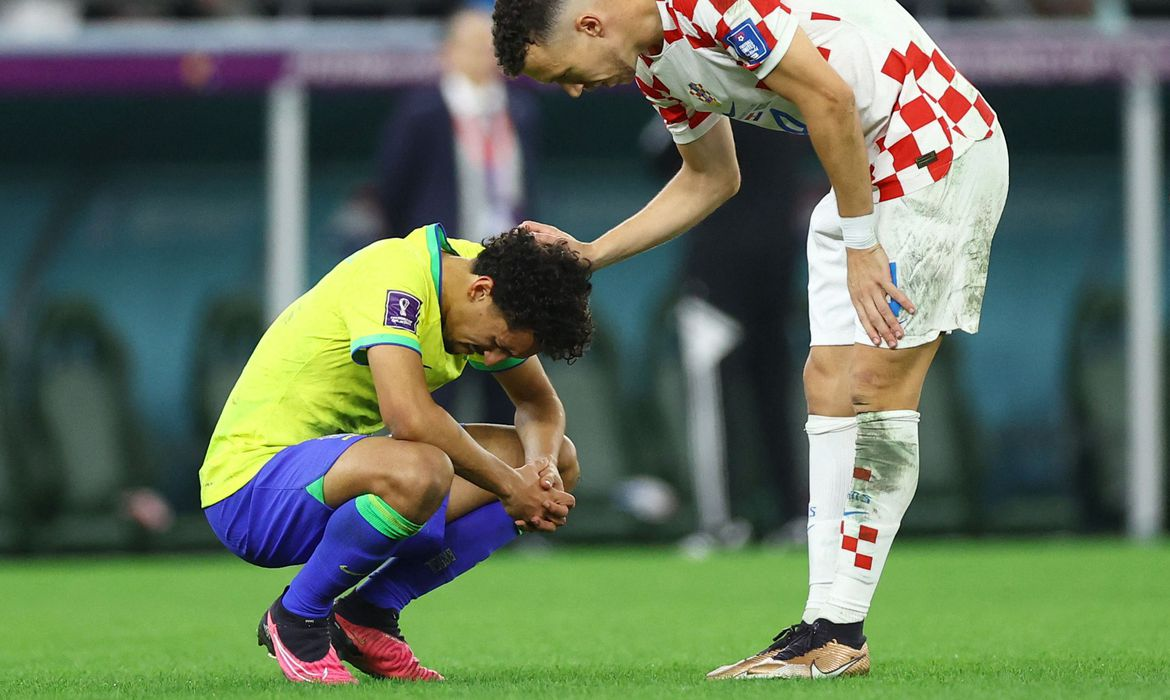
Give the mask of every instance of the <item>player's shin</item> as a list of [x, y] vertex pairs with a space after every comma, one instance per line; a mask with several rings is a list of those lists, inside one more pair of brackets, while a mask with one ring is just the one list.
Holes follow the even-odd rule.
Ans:
[[423, 525], [419, 532], [405, 540], [395, 550], [393, 556], [397, 558], [412, 558], [421, 557], [428, 558], [442, 549], [445, 538], [447, 511], [449, 504], [449, 494], [442, 502], [437, 510]]
[[495, 502], [471, 512], [447, 524], [444, 542], [438, 551], [416, 556], [404, 556], [397, 558], [371, 575], [354, 593], [362, 599], [379, 608], [401, 611], [409, 602], [449, 582], [487, 558], [495, 551], [517, 537], [514, 521], [506, 512], [502, 504]]
[[808, 526], [809, 591], [803, 621], [810, 624], [819, 617], [821, 608], [827, 603], [834, 576], [837, 555], [841, 539], [841, 521], [854, 463], [857, 422], [856, 417], [833, 417], [809, 415], [806, 427], [809, 443], [809, 501]]
[[371, 494], [365, 494], [343, 504], [330, 517], [320, 542], [312, 555], [291, 583], [282, 600], [286, 610], [303, 617], [317, 619], [327, 617], [335, 598], [383, 564], [407, 538], [418, 533], [422, 526], [407, 520], [383, 500]]
[[916, 490], [919, 472], [918, 412], [909, 410], [859, 413], [855, 464], [841, 528], [841, 542], [828, 603], [821, 610], [820, 617], [834, 623], [861, 623], [866, 616], [894, 538]]

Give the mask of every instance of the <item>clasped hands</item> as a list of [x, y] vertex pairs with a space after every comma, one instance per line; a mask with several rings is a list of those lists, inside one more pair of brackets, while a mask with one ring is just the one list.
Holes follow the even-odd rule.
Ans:
[[527, 531], [552, 532], [566, 524], [568, 514], [575, 504], [575, 498], [564, 490], [564, 484], [556, 464], [549, 458], [541, 458], [516, 469], [522, 485], [506, 498], [501, 499], [507, 513], [514, 518], [516, 526]]

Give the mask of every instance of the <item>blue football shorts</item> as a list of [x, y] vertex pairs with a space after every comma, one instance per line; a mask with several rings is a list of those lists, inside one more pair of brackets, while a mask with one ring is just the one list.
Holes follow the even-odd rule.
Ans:
[[249, 563], [264, 567], [280, 567], [303, 564], [317, 547], [333, 509], [324, 504], [313, 492], [320, 494], [319, 482], [345, 450], [367, 436], [351, 434], [339, 434], [309, 440], [283, 449], [271, 458], [250, 482], [227, 498], [203, 509], [215, 534], [230, 551]]

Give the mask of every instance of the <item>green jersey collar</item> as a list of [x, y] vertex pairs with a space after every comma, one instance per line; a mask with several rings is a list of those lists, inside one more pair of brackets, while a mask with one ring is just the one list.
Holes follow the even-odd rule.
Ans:
[[431, 272], [437, 295], [441, 300], [442, 280], [442, 272], [441, 251], [457, 256], [460, 254], [450, 245], [445, 229], [440, 222], [426, 226], [427, 247], [429, 252]]

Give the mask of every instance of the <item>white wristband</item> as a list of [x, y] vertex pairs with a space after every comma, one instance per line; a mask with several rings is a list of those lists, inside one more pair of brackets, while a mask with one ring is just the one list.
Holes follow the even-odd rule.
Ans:
[[866, 215], [854, 217], [840, 217], [840, 224], [845, 245], [849, 248], [860, 249], [867, 249], [879, 244], [874, 229], [875, 217], [874, 212]]

